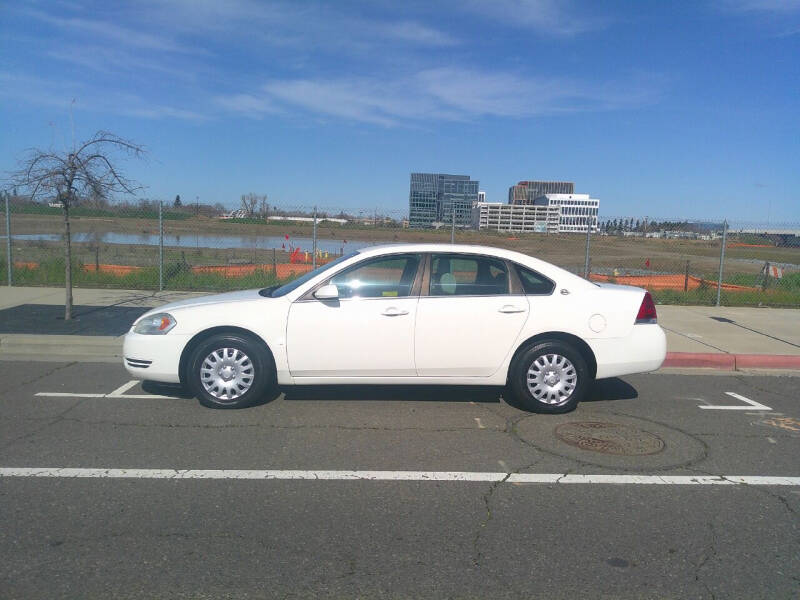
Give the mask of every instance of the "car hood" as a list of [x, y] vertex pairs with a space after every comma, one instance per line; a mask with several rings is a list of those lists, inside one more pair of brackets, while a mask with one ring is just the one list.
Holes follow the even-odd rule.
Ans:
[[257, 300], [263, 300], [268, 299], [259, 294], [259, 289], [252, 289], [197, 297], [178, 301], [155, 308], [142, 316], [163, 312], [168, 312], [193, 307], [225, 303], [243, 302]]

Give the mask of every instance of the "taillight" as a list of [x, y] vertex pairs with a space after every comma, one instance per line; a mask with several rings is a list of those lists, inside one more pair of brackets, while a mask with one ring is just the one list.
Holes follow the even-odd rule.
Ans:
[[648, 324], [657, 323], [657, 315], [655, 306], [650, 293], [646, 291], [640, 306], [635, 323], [638, 324], [646, 323]]

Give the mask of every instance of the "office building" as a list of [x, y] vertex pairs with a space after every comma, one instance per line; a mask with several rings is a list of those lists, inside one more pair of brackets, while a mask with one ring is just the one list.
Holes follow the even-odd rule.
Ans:
[[494, 203], [477, 203], [473, 209], [473, 228], [481, 230], [485, 229], [510, 232], [525, 232], [558, 233], [559, 217], [558, 208], [546, 206], [524, 205], [515, 205], [498, 202]]
[[508, 204], [533, 204], [534, 199], [547, 194], [574, 194], [574, 183], [562, 181], [521, 181], [509, 188], [508, 199]]
[[470, 227], [472, 218], [472, 206], [478, 202], [479, 182], [465, 175], [458, 175], [423, 173], [411, 173], [410, 178], [409, 211], [409, 225], [413, 228], [435, 227], [444, 224], [452, 224], [453, 217], [457, 227]]
[[591, 198], [588, 194], [547, 194], [534, 199], [534, 206], [557, 208], [559, 213], [558, 233], [581, 232], [586, 232], [588, 227], [593, 231], [597, 231], [599, 204], [599, 200]]
[[472, 213], [473, 228], [486, 229], [511, 232], [567, 233], [586, 232], [589, 226], [593, 232], [597, 231], [599, 200], [591, 198], [588, 194], [546, 194], [534, 199], [532, 204], [475, 203]]

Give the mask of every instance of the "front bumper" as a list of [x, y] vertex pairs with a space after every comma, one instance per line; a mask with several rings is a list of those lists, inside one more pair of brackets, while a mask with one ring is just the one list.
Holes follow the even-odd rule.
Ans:
[[181, 354], [191, 336], [176, 334], [170, 332], [164, 335], [144, 335], [130, 332], [124, 337], [123, 352], [123, 362], [128, 373], [134, 378], [171, 383], [180, 383], [179, 366]]

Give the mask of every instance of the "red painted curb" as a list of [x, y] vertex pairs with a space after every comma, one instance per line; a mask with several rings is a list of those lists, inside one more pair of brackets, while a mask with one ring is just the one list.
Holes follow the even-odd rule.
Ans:
[[800, 370], [800, 356], [786, 355], [733, 354], [715, 353], [700, 353], [668, 352], [662, 367], [679, 367], [710, 368], [722, 370], [735, 370], [745, 368], [783, 369], [793, 369]]
[[800, 369], [800, 356], [786, 355], [764, 355], [742, 354], [735, 355], [737, 368], [754, 368], [777, 369]]
[[736, 366], [734, 355], [718, 353], [696, 353], [674, 352], [668, 352], [662, 367], [690, 367], [711, 368], [725, 370], [735, 370]]

